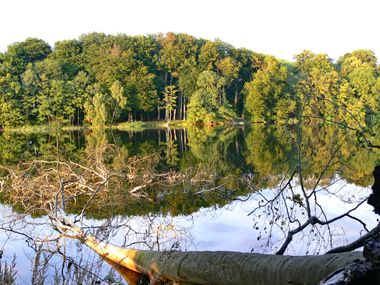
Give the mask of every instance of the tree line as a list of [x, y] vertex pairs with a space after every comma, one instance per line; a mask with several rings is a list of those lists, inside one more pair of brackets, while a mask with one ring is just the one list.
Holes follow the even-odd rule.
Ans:
[[66, 40], [55, 43], [54, 48], [41, 39], [32, 38], [10, 45], [4, 53], [0, 53], [0, 126], [7, 127], [56, 123], [67, 125], [106, 125], [135, 120], [188, 120], [195, 123], [217, 124], [243, 117], [253, 122], [294, 122], [306, 117], [321, 118], [357, 128], [371, 125], [379, 120], [380, 98], [380, 69], [374, 52], [369, 50], [358, 50], [344, 55], [335, 62], [325, 54], [315, 54], [307, 50], [296, 56], [294, 62], [287, 62], [242, 48], [236, 48], [219, 40], [214, 41], [199, 39], [189, 35], [172, 33], [142, 36], [108, 35], [101, 33], [90, 33], [73, 40]]

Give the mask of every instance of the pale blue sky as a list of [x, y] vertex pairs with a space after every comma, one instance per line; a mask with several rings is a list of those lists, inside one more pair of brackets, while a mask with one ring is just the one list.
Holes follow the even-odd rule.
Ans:
[[373, 49], [380, 58], [379, 20], [380, 0], [278, 0], [193, 0], [189, 1], [181, 0], [68, 0], [63, 1], [51, 0], [2, 0], [1, 4], [0, 25], [0, 51], [4, 51], [9, 44], [30, 37], [37, 37], [45, 40], [53, 45], [55, 41], [76, 38], [82, 34], [94, 31], [114, 34], [123, 33], [130, 35], [166, 32], [170, 31], [181, 32], [208, 39], [218, 38], [237, 47], [244, 47], [256, 51], [274, 55], [281, 58], [289, 59], [306, 48], [316, 52], [323, 52], [336, 59], [345, 53], [362, 48]]

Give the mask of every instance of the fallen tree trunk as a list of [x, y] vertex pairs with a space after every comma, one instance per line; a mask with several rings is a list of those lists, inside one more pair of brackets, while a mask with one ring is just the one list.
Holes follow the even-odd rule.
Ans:
[[[82, 230], [64, 217], [50, 216], [57, 230], [65, 236], [77, 239], [90, 248], [111, 264], [133, 285], [141, 284], [139, 275], [133, 272], [149, 277], [150, 284], [219, 284], [284, 285], [288, 284], [299, 285], [313, 285], [317, 284], [332, 285], [380, 284], [380, 237], [377, 226], [370, 235], [359, 243], [364, 245], [364, 255], [360, 252], [345, 252], [314, 256], [295, 256], [273, 255], [233, 252], [201, 252], [151, 251], [121, 248], [108, 243], [100, 242], [93, 235], [88, 235]], [[374, 174], [375, 178], [375, 183], [373, 187], [374, 194], [370, 196], [370, 204], [380, 205], [378, 198], [380, 189], [380, 167], [376, 167]]]
[[330, 274], [350, 264], [356, 259], [361, 257], [361, 253], [351, 253], [317, 256], [283, 256], [230, 252], [161, 252], [121, 249], [108, 245], [101, 245], [100, 248], [91, 246], [92, 249], [105, 253], [104, 257], [112, 260], [119, 265], [146, 275], [155, 282], [166, 282], [173, 281], [177, 283], [204, 284], [252, 284], [256, 285], [313, 284], [317, 284]]
[[[77, 239], [96, 252], [103, 258], [112, 262], [123, 268], [148, 276], [152, 284], [159, 284], [169, 282], [176, 284], [186, 283], [195, 284], [232, 284], [277, 285], [290, 284], [315, 285], [332, 273], [354, 262], [354, 260], [362, 258], [362, 254], [358, 252], [333, 254], [316, 256], [287, 256], [232, 252], [201, 252], [151, 251], [121, 248], [108, 243], [100, 242], [93, 236], [87, 235], [79, 228], [65, 220], [58, 228], [68, 236]], [[67, 235], [68, 229], [72, 234]]]

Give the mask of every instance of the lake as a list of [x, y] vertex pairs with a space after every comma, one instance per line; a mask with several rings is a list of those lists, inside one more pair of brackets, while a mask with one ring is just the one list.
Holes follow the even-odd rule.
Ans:
[[[0, 196], [1, 225], [0, 246], [3, 252], [2, 260], [11, 263], [14, 257], [18, 284], [30, 284], [32, 280], [45, 280], [47, 284], [59, 283], [76, 284], [73, 280], [100, 281], [105, 284], [126, 283], [93, 253], [73, 240], [52, 240], [41, 249], [35, 240], [57, 236], [46, 213], [52, 204], [65, 201], [64, 210], [73, 221], [102, 240], [126, 247], [160, 250], [223, 250], [249, 252], [274, 253], [280, 249], [289, 231], [299, 226], [312, 215], [324, 221], [332, 219], [353, 209], [360, 203], [359, 207], [343, 218], [328, 225], [311, 225], [295, 236], [286, 250], [285, 254], [322, 254], [330, 249], [353, 241], [377, 225], [377, 218], [370, 206], [364, 201], [371, 192], [372, 172], [379, 159], [379, 151], [365, 146], [357, 132], [334, 126], [314, 123], [300, 129], [295, 126], [266, 126], [261, 124], [250, 127], [169, 129], [158, 129], [130, 132], [97, 129], [84, 131], [28, 134], [6, 132], [0, 134], [1, 189]], [[68, 181], [64, 199], [59, 197], [61, 182], [75, 176], [75, 188]], [[373, 136], [371, 140], [378, 142], [380, 138]]]

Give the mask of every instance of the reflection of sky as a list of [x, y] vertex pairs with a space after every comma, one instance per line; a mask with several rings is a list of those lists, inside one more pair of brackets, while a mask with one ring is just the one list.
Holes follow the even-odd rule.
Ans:
[[[194, 249], [199, 250], [225, 250], [249, 252], [249, 251], [273, 253], [283, 241], [283, 233], [274, 227], [272, 232], [272, 236], [268, 245], [268, 234], [262, 233], [253, 229], [254, 220], [261, 229], [268, 225], [270, 219], [264, 219], [265, 215], [262, 210], [256, 213], [256, 217], [247, 215], [257, 206], [259, 197], [254, 194], [249, 200], [244, 202], [236, 201], [227, 206], [214, 211], [206, 209], [202, 209], [197, 213], [193, 215], [193, 221], [194, 225], [192, 231], [194, 238]], [[329, 193], [322, 191], [318, 192], [318, 201], [324, 208], [327, 218], [330, 219], [346, 212], [355, 207], [356, 203], [369, 196], [370, 188], [364, 188], [342, 182], [338, 182], [329, 188]], [[358, 222], [346, 217], [333, 223], [330, 227], [332, 235], [332, 239], [333, 247], [339, 246], [355, 240], [363, 233], [363, 227]], [[304, 233], [294, 237], [294, 240], [290, 247], [290, 253], [297, 254], [303, 254], [309, 250], [305, 247], [325, 248], [325, 251], [329, 249], [330, 243], [326, 226], [322, 226], [321, 231], [322, 237], [314, 239]], [[373, 212], [372, 207], [365, 203], [351, 214], [366, 223], [369, 230], [376, 226], [376, 216]], [[273, 197], [278, 193], [274, 190], [264, 190], [260, 193], [266, 197]], [[177, 218], [176, 223], [184, 223], [182, 218]], [[344, 203], [347, 199], [352, 199], [352, 203]], [[296, 228], [296, 224], [293, 224], [290, 229]], [[260, 240], [256, 239], [261, 236]], [[323, 249], [320, 253], [324, 253]]]
[[[3, 256], [2, 260], [6, 260], [9, 264], [12, 260], [15, 254], [16, 255], [18, 282], [21, 284], [26, 284], [30, 283], [31, 267], [31, 262], [28, 257], [32, 256], [32, 249], [28, 247], [26, 242], [26, 238], [1, 230], [0, 231], [0, 247], [3, 251]], [[12, 219], [13, 221], [15, 215], [10, 208], [6, 206], [0, 205], [0, 223], [2, 224]], [[21, 230], [18, 227], [17, 230]]]
[[[0, 249], [2, 249], [4, 253], [1, 260], [10, 264], [16, 255], [17, 284], [31, 284], [31, 280], [34, 260], [36, 255], [34, 250], [28, 245], [27, 237], [12, 233], [8, 231], [0, 230]], [[6, 225], [7, 229], [9, 224], [13, 230], [23, 233], [32, 238], [56, 237], [57, 232], [53, 231], [47, 217], [39, 218], [33, 218], [14, 213], [9, 206], [0, 205], [0, 225]], [[58, 266], [57, 269], [62, 264], [63, 260], [62, 255], [55, 255], [50, 261], [50, 273], [47, 274], [48, 278], [46, 284], [53, 284], [52, 275], [54, 272], [54, 266]], [[69, 252], [71, 257], [78, 254], [77, 249], [71, 240], [67, 242], [68, 247], [61, 247], [61, 251]], [[88, 250], [86, 252], [88, 260], [98, 259], [98, 256], [93, 252]]]
[[[126, 227], [114, 231], [111, 236], [110, 242], [118, 245], [129, 244], [146, 239], [148, 233], [158, 234], [162, 249], [169, 248], [174, 241], [180, 240], [182, 250], [206, 250], [215, 251], [222, 250], [248, 252], [252, 250], [256, 252], [274, 253], [284, 240], [284, 233], [274, 225], [270, 226], [271, 216], [266, 214], [263, 208], [251, 215], [247, 215], [258, 206], [258, 201], [263, 198], [256, 192], [245, 202], [236, 201], [222, 208], [214, 208], [202, 209], [190, 216], [162, 217], [157, 217], [152, 220], [142, 217], [129, 218], [117, 217], [113, 219], [114, 224], [125, 223]], [[315, 238], [309, 226], [305, 232], [296, 235], [287, 253], [294, 254], [307, 254], [323, 253], [330, 248], [329, 233], [331, 233], [333, 247], [340, 246], [358, 238], [363, 228], [358, 222], [348, 218], [344, 218], [331, 225], [330, 232], [323, 226]], [[364, 188], [346, 184], [342, 180], [329, 188], [329, 192], [323, 191], [318, 192], [318, 202], [323, 206], [328, 219], [337, 216], [353, 208], [356, 203], [369, 195], [370, 188]], [[0, 232], [0, 245], [5, 251], [5, 258], [11, 259], [16, 252], [17, 258], [17, 266], [24, 269], [19, 270], [19, 283], [27, 284], [26, 280], [30, 280], [31, 261], [22, 257], [26, 255], [33, 256], [31, 251], [27, 246], [23, 237], [16, 240], [8, 240], [5, 232]], [[365, 203], [352, 214], [367, 223], [368, 229], [372, 229], [376, 224], [376, 216], [369, 205]], [[51, 229], [35, 227], [27, 230], [34, 236], [43, 234], [52, 235]], [[9, 207], [0, 206], [1, 222], [13, 215]], [[262, 190], [260, 194], [269, 199], [277, 195], [277, 190]], [[86, 224], [100, 225], [102, 221], [87, 220]], [[150, 237], [146, 244], [153, 245], [156, 240], [156, 237]], [[146, 245], [139, 243], [132, 247], [148, 248]], [[284, 209], [284, 204], [280, 202], [275, 206]], [[134, 229], [134, 236], [126, 229], [130, 228]], [[289, 228], [294, 229], [297, 224], [291, 224]], [[41, 222], [45, 219], [37, 219], [32, 222]], [[263, 228], [272, 229], [266, 233]], [[300, 208], [294, 212], [300, 214]], [[299, 188], [294, 191], [301, 193]], [[352, 201], [349, 204], [343, 201]]]
[[[194, 238], [194, 250], [209, 250], [213, 251], [220, 250], [243, 251], [245, 252], [250, 250], [250, 246], [256, 241], [252, 229], [252, 218], [247, 215], [247, 209], [256, 201], [250, 200], [246, 202], [236, 202], [231, 205], [217, 210], [213, 213], [209, 213], [209, 210], [204, 209], [193, 215], [193, 221], [194, 225], [192, 231]], [[181, 223], [181, 218], [178, 218], [178, 222]]]

